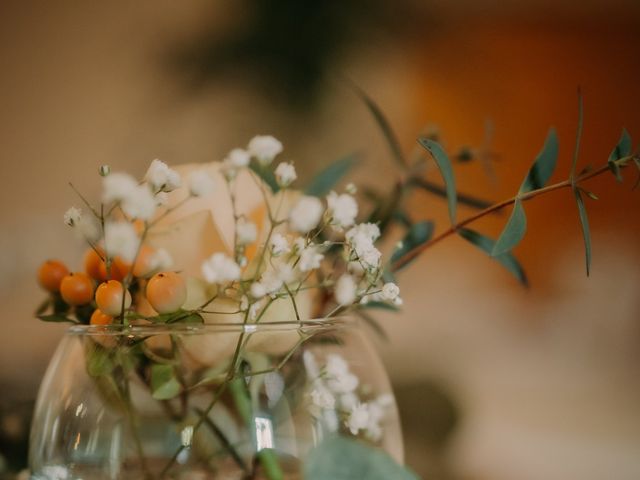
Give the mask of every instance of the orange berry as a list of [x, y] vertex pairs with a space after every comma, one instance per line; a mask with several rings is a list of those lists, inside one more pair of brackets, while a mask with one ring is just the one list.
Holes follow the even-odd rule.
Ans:
[[82, 272], [74, 272], [76, 273], [71, 273], [64, 277], [60, 286], [60, 292], [64, 301], [70, 305], [84, 305], [90, 303], [93, 298], [94, 285], [92, 279], [86, 274]]
[[86, 273], [97, 281], [103, 282], [107, 279], [106, 272], [105, 263], [97, 252], [93, 249], [88, 249], [84, 256], [84, 268]]
[[99, 309], [104, 313], [113, 316], [121, 315], [123, 304], [125, 310], [129, 308], [131, 304], [131, 296], [128, 290], [124, 289], [123, 284], [116, 280], [110, 280], [99, 285], [96, 291], [95, 296], [96, 303]]
[[110, 325], [113, 321], [113, 317], [108, 315], [104, 313], [100, 310], [96, 309], [93, 313], [90, 319], [90, 324], [95, 326], [99, 326]]
[[180, 309], [186, 300], [187, 294], [186, 284], [184, 280], [178, 273], [172, 272], [162, 272], [153, 276], [149, 281], [146, 288], [146, 296], [153, 309], [160, 313], [172, 313]]
[[100, 272], [104, 279], [110, 278], [115, 280], [122, 281], [128, 274], [131, 268], [131, 265], [125, 262], [122, 258], [118, 257], [114, 257], [111, 262], [111, 267], [110, 272], [107, 272], [106, 265], [104, 262], [100, 265]]
[[146, 277], [153, 273], [153, 270], [158, 268], [154, 266], [154, 256], [156, 252], [154, 248], [147, 245], [142, 245], [139, 252], [133, 267], [133, 275], [137, 277]]
[[38, 273], [38, 282], [43, 288], [51, 292], [56, 292], [60, 290], [60, 286], [63, 278], [69, 274], [67, 267], [61, 262], [57, 260], [48, 260], [40, 266]]

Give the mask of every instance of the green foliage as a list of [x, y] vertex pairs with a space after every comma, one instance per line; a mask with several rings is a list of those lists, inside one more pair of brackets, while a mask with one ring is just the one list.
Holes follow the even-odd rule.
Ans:
[[434, 229], [434, 225], [432, 221], [421, 221], [412, 225], [400, 244], [396, 249], [391, 256], [390, 262], [393, 263], [399, 259], [409, 251], [427, 242], [432, 237]]
[[152, 397], [157, 400], [168, 400], [174, 398], [182, 391], [182, 387], [175, 375], [174, 367], [172, 365], [164, 364], [153, 364], [151, 368], [151, 383]]
[[312, 180], [305, 189], [305, 193], [312, 196], [321, 197], [327, 195], [334, 187], [358, 162], [356, 155], [352, 154], [336, 161], [314, 176]]
[[578, 209], [583, 236], [585, 249], [585, 255], [586, 271], [587, 277], [590, 273], [591, 257], [591, 238], [588, 217], [580, 189], [574, 188], [574, 193]]
[[552, 175], [556, 166], [558, 154], [558, 139], [555, 129], [551, 129], [548, 134], [542, 149], [536, 158], [521, 186], [519, 192], [524, 193], [544, 187]]
[[419, 477], [395, 462], [392, 458], [385, 453], [357, 441], [338, 436], [334, 436], [326, 439], [312, 450], [304, 466], [304, 479], [310, 480], [417, 480]]
[[252, 160], [249, 166], [250, 169], [259, 176], [260, 179], [270, 188], [273, 193], [277, 193], [280, 189], [274, 174], [272, 170], [267, 167], [269, 166], [264, 166], [254, 160]]
[[38, 314], [37, 317], [39, 319], [46, 322], [59, 323], [66, 323], [79, 324], [79, 322], [72, 318], [70, 318], [62, 314], [58, 314], [54, 313], [55, 314]]
[[618, 182], [622, 182], [622, 177], [619, 165], [615, 162], [631, 154], [632, 146], [632, 141], [630, 136], [626, 129], [623, 129], [621, 136], [618, 142], [611, 153], [608, 159], [608, 164], [611, 170]]
[[526, 232], [527, 223], [525, 211], [522, 205], [522, 201], [518, 199], [515, 202], [511, 215], [498, 239], [495, 244], [491, 253], [492, 256], [497, 256], [509, 251], [515, 247], [522, 239]]
[[399, 142], [394, 132], [382, 111], [376, 103], [360, 88], [354, 85], [353, 87], [356, 93], [364, 103], [374, 118], [383, 135], [384, 136], [389, 147], [393, 158], [399, 166], [406, 168], [406, 162]]
[[[509, 251], [493, 257], [519, 281], [523, 286], [528, 286], [528, 280], [523, 268], [514, 255]], [[495, 241], [492, 239], [473, 230], [465, 228], [460, 228], [457, 232], [460, 236], [491, 256], [495, 246]]]
[[453, 171], [452, 164], [447, 155], [440, 145], [432, 140], [427, 138], [421, 138], [418, 140], [420, 145], [430, 153], [437, 165], [444, 180], [448, 203], [449, 216], [452, 225], [456, 225], [457, 193], [455, 179]]
[[87, 372], [92, 377], [99, 377], [108, 375], [115, 369], [115, 365], [110, 355], [108, 350], [99, 347], [87, 351]]

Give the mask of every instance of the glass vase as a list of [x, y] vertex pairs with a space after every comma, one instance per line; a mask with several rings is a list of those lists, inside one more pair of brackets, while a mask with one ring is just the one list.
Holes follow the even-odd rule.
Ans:
[[385, 451], [400, 462], [403, 454], [398, 414], [386, 373], [370, 342], [353, 319], [251, 324], [181, 324], [142, 326], [73, 326], [67, 331], [50, 363], [39, 392], [31, 435], [30, 456], [31, 478], [52, 480], [91, 479], [292, 479], [304, 477], [305, 460], [314, 447], [329, 436], [343, 436]]

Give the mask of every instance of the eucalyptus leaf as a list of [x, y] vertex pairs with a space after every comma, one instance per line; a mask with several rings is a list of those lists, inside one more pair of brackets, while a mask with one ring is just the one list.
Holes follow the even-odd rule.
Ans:
[[327, 438], [311, 451], [304, 466], [304, 479], [309, 480], [416, 480], [420, 477], [395, 462], [390, 456], [380, 450], [366, 445], [357, 441], [338, 436]]
[[427, 150], [431, 155], [436, 163], [444, 180], [450, 219], [452, 225], [456, 225], [457, 193], [455, 179], [451, 162], [446, 153], [438, 143], [423, 137], [418, 140], [421, 146]]
[[497, 256], [509, 251], [515, 247], [522, 239], [526, 232], [526, 228], [527, 224], [526, 219], [526, 215], [521, 200], [517, 199], [514, 204], [512, 214], [495, 244], [491, 254], [493, 256]]
[[457, 232], [460, 236], [471, 243], [484, 252], [491, 256], [496, 260], [516, 278], [519, 282], [525, 286], [528, 286], [528, 280], [525, 271], [515, 256], [510, 251], [496, 256], [492, 255], [495, 244], [494, 240], [473, 230], [465, 228], [460, 228]]
[[252, 171], [257, 174], [264, 183], [269, 186], [269, 187], [273, 193], [277, 193], [280, 189], [278, 184], [274, 173], [266, 166], [261, 165], [261, 164], [254, 160], [252, 160], [249, 166]]
[[575, 188], [573, 189], [576, 200], [583, 236], [585, 252], [586, 273], [588, 277], [590, 273], [591, 259], [592, 254], [591, 251], [591, 239], [590, 230], [587, 213], [581, 193], [579, 189]]
[[41, 320], [46, 322], [61, 323], [69, 323], [78, 324], [79, 322], [62, 314], [52, 314], [40, 314], [36, 317]]
[[386, 141], [394, 159], [401, 167], [405, 168], [407, 164], [401, 149], [400, 144], [394, 132], [382, 111], [376, 103], [360, 88], [354, 85], [354, 90], [364, 103], [374, 118]]
[[548, 134], [542, 149], [536, 158], [520, 188], [520, 193], [524, 193], [544, 187], [552, 175], [556, 166], [558, 154], [558, 139], [556, 131], [552, 127]]
[[314, 176], [312, 180], [305, 189], [305, 193], [311, 196], [322, 197], [328, 194], [343, 177], [358, 163], [357, 155], [353, 154], [338, 160], [330, 165]]
[[151, 368], [151, 383], [152, 397], [157, 400], [168, 400], [174, 398], [182, 391], [182, 387], [175, 375], [174, 367], [172, 365], [164, 364], [153, 364]]
[[390, 303], [379, 301], [369, 301], [362, 304], [358, 308], [365, 309], [374, 309], [392, 311], [396, 312], [400, 310], [396, 305]]
[[422, 221], [416, 223], [411, 227], [398, 247], [393, 253], [390, 260], [391, 264], [395, 262], [408, 252], [413, 249], [427, 242], [433, 234], [434, 229], [434, 225], [432, 221]]
[[611, 153], [608, 160], [608, 164], [618, 182], [622, 182], [622, 177], [619, 166], [615, 162], [631, 154], [632, 146], [632, 140], [626, 129], [623, 129], [621, 136], [618, 142]]

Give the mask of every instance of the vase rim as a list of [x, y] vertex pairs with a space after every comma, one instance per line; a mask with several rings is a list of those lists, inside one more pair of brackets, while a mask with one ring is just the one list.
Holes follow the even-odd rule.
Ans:
[[246, 323], [221, 322], [196, 324], [190, 323], [134, 325], [74, 325], [68, 328], [67, 334], [71, 335], [90, 336], [124, 336], [131, 335], [135, 336], [177, 333], [191, 335], [207, 333], [206, 334], [229, 332], [242, 333], [253, 333], [259, 331], [302, 331], [306, 333], [331, 329], [352, 327], [357, 320], [349, 316], [337, 316], [338, 317], [312, 319], [297, 321]]

